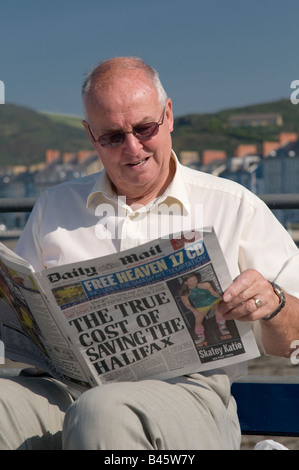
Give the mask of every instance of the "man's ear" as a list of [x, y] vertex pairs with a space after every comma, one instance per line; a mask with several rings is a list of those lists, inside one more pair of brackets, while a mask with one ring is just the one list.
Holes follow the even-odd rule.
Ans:
[[169, 131], [172, 132], [173, 130], [173, 125], [174, 121], [173, 114], [172, 106], [172, 102], [170, 98], [168, 98], [166, 104], [166, 109], [165, 113], [166, 117], [169, 127]]

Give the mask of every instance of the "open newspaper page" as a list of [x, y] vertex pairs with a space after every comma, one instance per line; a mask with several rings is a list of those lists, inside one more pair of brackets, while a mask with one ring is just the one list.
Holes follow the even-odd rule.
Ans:
[[57, 321], [50, 313], [49, 308], [41, 293], [33, 271], [29, 264], [2, 244], [0, 244], [0, 339], [4, 344], [5, 358], [24, 363], [45, 370], [57, 378], [64, 379], [63, 375], [55, 365], [51, 357], [51, 346], [65, 344], [66, 350], [70, 348]]
[[[185, 374], [223, 367], [257, 357], [259, 353], [249, 323], [226, 321], [217, 314], [217, 306], [223, 291], [231, 284], [231, 278], [215, 234], [212, 229], [202, 233], [196, 232], [188, 233], [182, 238], [160, 239], [117, 254], [87, 261], [53, 268], [37, 273], [36, 278], [42, 286], [54, 318], [64, 322], [63, 332], [69, 346], [48, 344], [47, 350], [68, 379], [92, 386], [113, 381], [132, 381], [148, 378], [163, 379]], [[193, 275], [193, 286], [189, 280]]]

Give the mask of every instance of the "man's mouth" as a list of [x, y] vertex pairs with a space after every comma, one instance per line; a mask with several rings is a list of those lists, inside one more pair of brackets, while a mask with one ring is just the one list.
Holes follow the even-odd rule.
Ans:
[[139, 166], [143, 164], [147, 161], [149, 157], [145, 158], [141, 160], [140, 160], [137, 162], [133, 163], [129, 163], [130, 166]]

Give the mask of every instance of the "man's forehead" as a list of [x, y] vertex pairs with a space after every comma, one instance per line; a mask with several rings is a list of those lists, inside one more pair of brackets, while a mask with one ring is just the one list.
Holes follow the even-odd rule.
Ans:
[[89, 85], [89, 89], [86, 95], [86, 98], [95, 95], [99, 98], [101, 95], [114, 94], [121, 90], [126, 90], [127, 92], [139, 88], [145, 90], [150, 90], [156, 87], [153, 82], [143, 70], [115, 68], [104, 73], [94, 75]]
[[100, 113], [103, 114], [113, 114], [128, 115], [132, 113], [142, 114], [151, 108], [155, 110], [159, 104], [158, 95], [156, 89], [152, 86], [141, 86], [137, 83], [135, 87], [132, 83], [126, 85], [123, 84], [104, 90], [100, 88], [89, 94], [85, 100], [85, 107], [88, 114]]
[[98, 95], [102, 93], [112, 93], [123, 87], [134, 87], [151, 88], [155, 86], [152, 81], [146, 73], [142, 70], [130, 69], [125, 69], [117, 68], [104, 73], [97, 75], [96, 73], [90, 84], [89, 89], [89, 93], [96, 94]]

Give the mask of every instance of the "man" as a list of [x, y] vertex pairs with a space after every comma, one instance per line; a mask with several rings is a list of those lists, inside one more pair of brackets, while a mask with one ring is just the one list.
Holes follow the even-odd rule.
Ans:
[[[103, 172], [50, 189], [40, 198], [23, 233], [16, 250], [38, 270], [65, 263], [111, 254], [149, 241], [148, 223], [157, 208], [164, 208], [164, 219], [158, 235], [166, 235], [173, 218], [167, 208], [174, 205], [184, 211], [197, 204], [203, 208], [203, 224], [214, 227], [234, 281], [224, 294], [219, 310], [225, 318], [252, 322], [265, 351], [270, 354], [289, 356], [292, 339], [298, 338], [299, 287], [298, 283], [299, 253], [290, 237], [260, 200], [240, 186], [228, 181], [182, 167], [172, 150], [171, 135], [173, 128], [172, 102], [166, 95], [155, 71], [136, 58], [116, 58], [102, 64], [89, 75], [83, 86], [83, 100], [86, 118], [83, 124], [105, 168]], [[215, 370], [208, 373], [195, 374], [166, 381], [147, 380], [138, 382], [107, 384], [84, 393], [70, 405], [72, 398], [61, 385], [51, 379], [27, 378], [17, 379], [6, 389], [5, 381], [0, 382], [2, 402], [0, 440], [0, 448], [34, 448], [58, 444], [48, 437], [60, 436], [64, 413], [68, 407], [63, 430], [63, 447], [69, 449], [238, 449], [240, 444], [240, 432], [235, 404], [230, 395], [230, 381], [223, 371]], [[18, 403], [20, 395], [27, 423], [33, 423], [29, 431], [22, 420]], [[108, 218], [100, 208], [110, 206], [117, 216]], [[270, 281], [281, 285], [285, 296]], [[14, 414], [14, 421], [7, 419], [8, 412]]]

